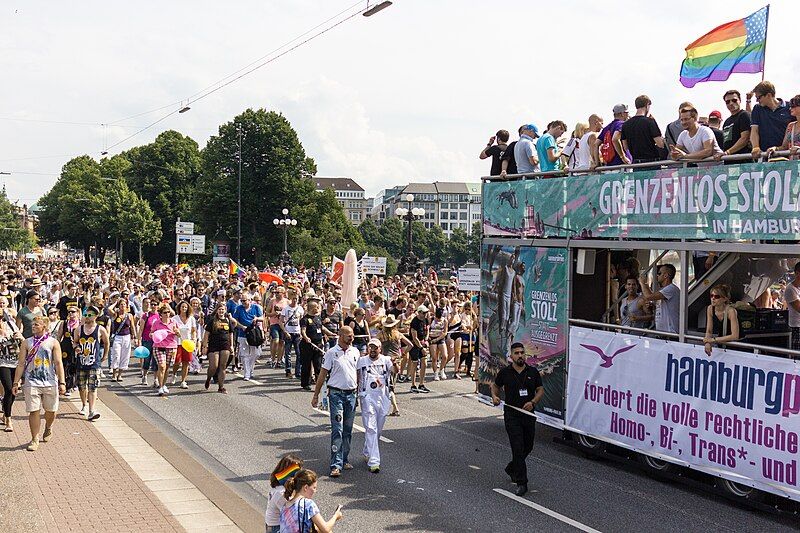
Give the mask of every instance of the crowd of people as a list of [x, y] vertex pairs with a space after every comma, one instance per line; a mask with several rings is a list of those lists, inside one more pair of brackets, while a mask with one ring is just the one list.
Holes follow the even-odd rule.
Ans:
[[747, 93], [743, 108], [741, 92], [734, 89], [725, 92], [721, 97], [730, 115], [723, 121], [721, 112], [713, 109], [705, 116], [690, 102], [682, 102], [678, 107], [678, 118], [662, 129], [650, 112], [652, 101], [646, 94], [634, 99], [635, 113], [631, 116], [628, 105], [623, 103], [612, 106], [613, 119], [606, 125], [599, 114], [591, 114], [586, 123], [578, 122], [568, 138], [563, 136], [569, 129], [562, 120], [549, 122], [543, 132], [532, 122], [518, 128], [519, 139], [511, 142], [508, 130], [499, 130], [479, 154], [480, 159], [491, 158], [490, 177], [556, 171], [589, 171], [599, 167], [659, 162], [669, 159], [691, 161], [710, 159], [720, 160], [725, 156], [746, 154], [757, 160], [762, 157], [772, 158], [775, 152], [789, 150], [791, 158], [796, 158], [800, 150], [800, 94], [787, 101], [776, 97], [776, 88], [770, 81], [762, 81]]

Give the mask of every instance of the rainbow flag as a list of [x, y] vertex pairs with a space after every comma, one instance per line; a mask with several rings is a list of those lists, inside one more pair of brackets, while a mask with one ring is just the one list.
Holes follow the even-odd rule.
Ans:
[[297, 471], [300, 470], [300, 466], [296, 464], [293, 464], [281, 471], [275, 475], [276, 479], [280, 485], [284, 485], [286, 480], [294, 476]]
[[228, 259], [230, 260], [229, 267], [229, 275], [233, 276], [234, 275], [240, 275], [242, 274], [241, 269], [237, 263], [235, 263], [232, 259]]
[[681, 65], [680, 78], [681, 85], [690, 88], [701, 82], [727, 80], [732, 73], [756, 73], [764, 71], [765, 52], [769, 11], [768, 5], [745, 18], [723, 24], [698, 39], [686, 47], [686, 57]]

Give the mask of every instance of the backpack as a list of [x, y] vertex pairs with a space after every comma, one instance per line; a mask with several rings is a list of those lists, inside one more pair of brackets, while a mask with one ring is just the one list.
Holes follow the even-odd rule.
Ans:
[[604, 132], [601, 141], [600, 147], [599, 149], [601, 162], [605, 164], [610, 164], [617, 155], [615, 149], [613, 141], [613, 132], [611, 128], [607, 128]]
[[248, 345], [253, 347], [260, 346], [264, 343], [265, 339], [265, 335], [263, 330], [254, 323], [253, 325], [249, 326], [245, 329], [245, 333], [246, 339]]

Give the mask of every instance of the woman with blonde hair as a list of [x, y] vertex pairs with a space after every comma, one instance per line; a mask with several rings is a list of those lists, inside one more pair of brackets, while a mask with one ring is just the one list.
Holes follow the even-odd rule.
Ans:
[[564, 157], [564, 161], [567, 169], [572, 170], [576, 169], [579, 165], [578, 150], [581, 139], [589, 129], [589, 125], [586, 123], [578, 122], [575, 127], [568, 142], [562, 151], [561, 155]]
[[704, 341], [704, 348], [707, 355], [712, 356], [712, 346], [716, 344], [739, 340], [739, 324], [737, 311], [730, 303], [730, 286], [723, 284], [719, 284], [711, 288], [710, 293], [711, 304], [707, 308], [706, 331]]

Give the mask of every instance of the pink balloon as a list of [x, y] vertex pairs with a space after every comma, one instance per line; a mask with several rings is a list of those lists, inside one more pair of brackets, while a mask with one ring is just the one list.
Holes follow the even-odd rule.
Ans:
[[163, 329], [153, 332], [151, 336], [154, 342], [159, 343], [163, 342], [168, 337], [169, 333], [167, 330]]

